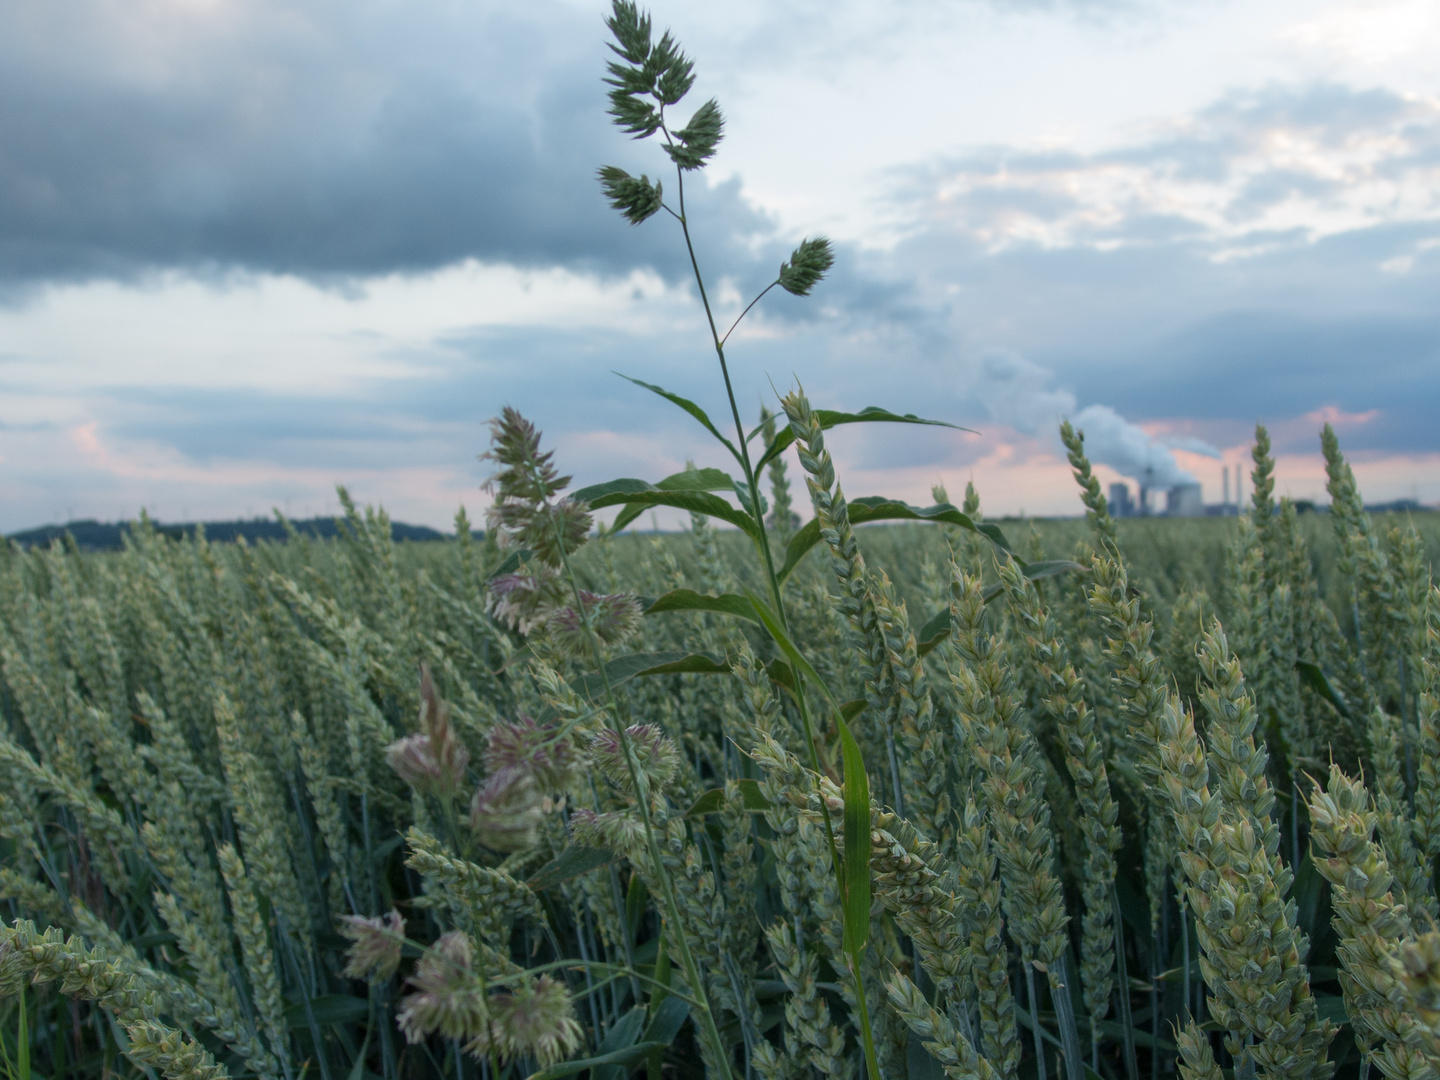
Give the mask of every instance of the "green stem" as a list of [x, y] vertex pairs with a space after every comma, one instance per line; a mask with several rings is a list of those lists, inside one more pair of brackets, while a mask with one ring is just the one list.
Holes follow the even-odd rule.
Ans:
[[[782, 588], [775, 566], [761, 509], [760, 494], [724, 351], [724, 343], [730, 332], [722, 338], [718, 331], [688, 226], [685, 204], [683, 171], [677, 166], [679, 220], [719, 364], [736, 430], [741, 465], [751, 505], [747, 508], [755, 520], [759, 533], [758, 545], [765, 567], [767, 579], [778, 619], [788, 634], [789, 629]], [[852, 957], [860, 1026], [870, 1080], [881, 1080], [858, 957]], [[805, 699], [803, 675], [796, 669], [794, 676], [796, 690], [795, 697], [801, 717], [812, 768], [818, 776], [823, 775], [813, 725]], [[828, 809], [822, 815], [831, 852], [833, 871], [842, 896], [845, 892], [845, 878]]]
[[1127, 961], [1125, 951], [1123, 914], [1116, 885], [1112, 877], [1110, 893], [1115, 941], [1117, 994], [1119, 1011], [1119, 1019], [1123, 1033], [1124, 1060], [1127, 1080], [1140, 1080], [1135, 1045]]
[[626, 728], [623, 709], [606, 669], [599, 643], [589, 623], [577, 580], [565, 546], [558, 516], [552, 515], [559, 551], [581, 623], [584, 627], [595, 665], [602, 679], [610, 706], [612, 727], [624, 752], [628, 771], [637, 796], [647, 847], [657, 879], [661, 885], [667, 916], [676, 931], [675, 936], [686, 978], [697, 1000], [702, 1036], [709, 1045], [717, 1063], [729, 1073], [729, 1053], [717, 1027], [705, 988], [685, 934], [672, 883], [657, 842], [650, 811], [650, 796], [647, 777], [637, 764]]

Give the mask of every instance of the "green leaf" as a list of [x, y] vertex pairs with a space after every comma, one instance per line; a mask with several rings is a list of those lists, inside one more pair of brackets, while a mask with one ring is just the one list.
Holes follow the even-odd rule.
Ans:
[[[633, 1007], [611, 1027], [605, 1038], [596, 1049], [602, 1055], [606, 1054], [623, 1053], [628, 1048], [634, 1046], [641, 1033], [646, 1017], [646, 1011], [643, 1005], [638, 1004]], [[615, 1064], [606, 1064], [593, 1069], [590, 1080], [623, 1080], [625, 1072]]]
[[948, 636], [951, 626], [951, 613], [948, 609], [943, 609], [925, 623], [917, 634], [917, 653], [922, 658], [930, 653]]
[[636, 673], [636, 677], [643, 677], [672, 674], [730, 674], [732, 669], [725, 660], [716, 658], [709, 654], [691, 653], [673, 661], [653, 665]]
[[[945, 422], [925, 419], [911, 414], [897, 414], [875, 406], [869, 406], [856, 413], [828, 410], [815, 410], [814, 415], [818, 418], [822, 430], [845, 424], [883, 422], [940, 426], [962, 431], [973, 430]], [[758, 475], [765, 464], [781, 453], [794, 442], [794, 432], [788, 426], [778, 433], [774, 441], [754, 466], [754, 472]], [[747, 443], [759, 430], [758, 426], [747, 438]]]
[[754, 622], [760, 622], [747, 598], [734, 594], [723, 594], [716, 596], [698, 593], [692, 590], [682, 588], [673, 590], [654, 600], [644, 610], [645, 615], [679, 611], [711, 612], [736, 616]]
[[292, 1030], [303, 1029], [309, 1026], [311, 1018], [319, 1025], [357, 1022], [370, 1016], [371, 1002], [367, 999], [338, 994], [331, 994], [308, 999], [309, 1010], [307, 1014], [306, 1002], [299, 1002], [286, 1007], [285, 1014], [287, 1026]]
[[664, 998], [656, 1010], [653, 1018], [644, 1033], [644, 1042], [665, 1045], [672, 1043], [689, 1015], [690, 1009], [689, 1003], [672, 995]]
[[[663, 505], [718, 518], [736, 526], [758, 541], [761, 535], [759, 526], [749, 514], [706, 492], [689, 490], [673, 491], [662, 490], [644, 481], [632, 479], [622, 479], [580, 490], [572, 496], [577, 499], [584, 499], [594, 510], [616, 505], [637, 506], [642, 508]], [[637, 515], [633, 514], [626, 518], [626, 523]]]
[[[652, 485], [655, 489], [673, 491], [729, 491], [734, 489], [736, 481], [722, 470], [709, 468], [679, 472], [661, 480]], [[646, 507], [642, 504], [626, 506], [609, 527], [608, 532], [613, 534], [619, 532], [643, 514]]]
[[793, 695], [796, 690], [793, 672], [789, 664], [778, 658], [766, 665], [767, 676], [774, 682], [789, 691]]
[[[698, 817], [720, 812], [726, 807], [725, 788], [713, 788], [700, 795], [686, 812], [685, 817]], [[737, 781], [745, 809], [755, 811], [763, 811], [771, 808], [771, 804], [764, 797], [760, 790], [758, 781], [753, 779], [742, 779]]]
[[607, 677], [612, 687], [636, 677], [673, 674], [728, 674], [731, 668], [721, 659], [708, 654], [671, 651], [667, 652], [631, 654], [613, 659], [605, 665], [603, 677], [599, 672], [591, 672], [571, 680], [572, 686], [579, 692], [595, 699], [603, 693]]
[[1069, 560], [1055, 560], [1038, 560], [1034, 562], [1021, 564], [1024, 575], [1031, 580], [1039, 580], [1055, 577], [1068, 572], [1091, 573], [1091, 567]]
[[654, 486], [661, 490], [720, 491], [733, 490], [736, 481], [722, 470], [710, 468], [688, 470], [674, 474], [657, 482]]
[[[985, 536], [1004, 552], [1011, 553], [1008, 541], [999, 527], [987, 522], [978, 525], [962, 512], [947, 502], [924, 508], [918, 508], [905, 503], [883, 497], [863, 497], [848, 502], [848, 516], [853, 527], [879, 520], [908, 520], [941, 522], [958, 526]], [[813, 518], [797, 532], [787, 545], [785, 562], [778, 572], [779, 580], [784, 581], [804, 557], [821, 539], [819, 521]]]
[[720, 812], [725, 806], [725, 792], [723, 788], [713, 788], [702, 794], [685, 813], [686, 817], [698, 817]]
[[1344, 717], [1350, 718], [1351, 714], [1348, 705], [1343, 696], [1333, 687], [1325, 673], [1318, 665], [1307, 661], [1296, 661], [1295, 667], [1303, 682], [1325, 699]]
[[[951, 623], [949, 609], [943, 609], [927, 621], [917, 633], [917, 653], [922, 658], [934, 650], [949, 634]], [[1024, 575], [1032, 580], [1051, 578], [1067, 572], [1090, 572], [1090, 568], [1069, 560], [1044, 560], [1031, 563], [1020, 563]], [[984, 601], [988, 603], [1003, 592], [1003, 585], [993, 584], [983, 590]]]
[[529, 549], [520, 548], [513, 551], [507, 557], [489, 576], [487, 580], [493, 580], [498, 577], [515, 572], [524, 562], [528, 562], [534, 555]]
[[756, 594], [748, 593], [749, 598], [763, 624], [793, 667], [809, 678], [834, 709], [842, 744], [844, 774], [842, 790], [845, 809], [844, 899], [845, 949], [858, 959], [858, 953], [868, 939], [870, 900], [870, 816], [868, 783], [862, 755], [838, 703], [808, 661], [801, 655], [774, 612]]
[[843, 719], [848, 722], [864, 711], [868, 703], [863, 699], [856, 699], [846, 702], [839, 706], [839, 712]]
[[867, 776], [861, 751], [846, 722], [841, 718], [837, 724], [840, 734], [844, 774], [842, 788], [844, 807], [844, 851], [843, 868], [845, 893], [843, 899], [844, 921], [844, 948], [854, 959], [858, 970], [860, 953], [868, 939], [870, 924], [870, 801]]
[[618, 856], [608, 850], [577, 845], [564, 848], [561, 854], [541, 868], [524, 883], [533, 891], [539, 892], [604, 866], [616, 860]]
[[759, 780], [745, 778], [737, 781], [743, 802], [747, 810], [762, 811], [771, 809], [771, 804], [760, 791]]
[[702, 408], [693, 402], [658, 386], [615, 372], [619, 376], [668, 400], [681, 408], [702, 424], [714, 437], [726, 447], [738, 463], [743, 461], [733, 443], [719, 431]]
[[[618, 494], [637, 494], [657, 490], [655, 486], [646, 481], [630, 478], [622, 478], [591, 486], [572, 492], [572, 499], [593, 504], [594, 499], [608, 498]], [[614, 500], [604, 505], [614, 505]]]
[[628, 1065], [655, 1049], [663, 1049], [669, 1044], [657, 1041], [646, 1041], [589, 1058], [561, 1063], [531, 1074], [526, 1080], [559, 1080], [598, 1066]]
[[816, 687], [838, 711], [839, 706], [815, 670], [801, 654], [791, 640], [774, 611], [758, 596], [747, 590], [747, 596], [760, 620], [777, 645], [789, 660], [792, 671], [797, 670], [812, 682]]

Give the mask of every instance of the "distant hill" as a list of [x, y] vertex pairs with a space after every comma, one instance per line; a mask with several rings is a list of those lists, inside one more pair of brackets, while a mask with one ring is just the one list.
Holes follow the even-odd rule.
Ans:
[[[70, 533], [81, 550], [96, 551], [118, 550], [123, 546], [122, 537], [132, 527], [130, 522], [103, 523], [92, 520], [79, 520], [63, 525], [50, 525], [11, 534], [8, 538], [24, 546], [47, 546], [56, 539]], [[252, 520], [168, 524], [154, 523], [157, 531], [177, 538], [193, 534], [202, 524], [206, 536], [210, 541], [232, 542], [243, 536], [249, 543], [258, 540], [285, 541], [288, 533], [278, 520], [267, 518], [257, 518]], [[397, 541], [431, 541], [447, 539], [447, 535], [429, 527], [392, 522], [392, 538]], [[297, 532], [319, 538], [334, 538], [338, 532], [335, 519], [318, 517], [290, 522]]]

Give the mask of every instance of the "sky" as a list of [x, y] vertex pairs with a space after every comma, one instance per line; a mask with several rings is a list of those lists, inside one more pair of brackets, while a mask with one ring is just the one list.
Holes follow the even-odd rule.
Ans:
[[[1080, 512], [1055, 429], [1064, 416], [1080, 425], [1105, 483], [1150, 470], [1158, 485], [1195, 481], [1212, 504], [1262, 421], [1273, 436], [1280, 493], [1325, 501], [1319, 429], [1333, 423], [1368, 501], [1440, 498], [1440, 65], [1440, 6], [1426, 0], [951, 0], [897, 4], [874, 0], [673, 1], [650, 9], [696, 62], [698, 81], [677, 114], [717, 97], [727, 133], [713, 164], [685, 185], [698, 260], [720, 320], [727, 326], [802, 238], [824, 233], [835, 242], [837, 266], [809, 299], [772, 292], [735, 331], [727, 351], [746, 422], [798, 381], [818, 407], [913, 412], [975, 430], [855, 425], [830, 437], [845, 492], [928, 502], [935, 482], [957, 494], [973, 479], [988, 516]], [[659, 147], [627, 138], [604, 115], [605, 4], [565, 0], [500, 5], [472, 0], [68, 0], [60, 5], [0, 0], [0, 533], [80, 518], [180, 521], [335, 512], [337, 483], [398, 519], [446, 528], [459, 505], [482, 517], [486, 420], [510, 404], [534, 420], [578, 485], [728, 463], [687, 416], [614, 373], [664, 385], [723, 418], [729, 410], [678, 224], [663, 214], [632, 228], [605, 204], [594, 174], [605, 163], [675, 182]]]

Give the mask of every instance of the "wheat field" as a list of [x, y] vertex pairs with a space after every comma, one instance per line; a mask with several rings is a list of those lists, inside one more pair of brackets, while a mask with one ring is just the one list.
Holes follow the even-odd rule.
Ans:
[[[780, 1078], [864, 1070], [858, 985], [885, 1077], [1133, 1077], [1200, 1073], [1425, 1076], [1436, 1062], [1437, 643], [1433, 521], [1369, 519], [1337, 449], [1330, 456], [1335, 513], [1304, 518], [1270, 499], [1261, 451], [1254, 504], [1242, 520], [1113, 522], [1091, 485], [1088, 522], [1005, 522], [1002, 538], [935, 523], [831, 532], [784, 582], [792, 635], [853, 731], [869, 775], [869, 927], [856, 980], [823, 825], [848, 843], [838, 725], [820, 731], [820, 769], [808, 766], [787, 656], [754, 620], [666, 607], [664, 596], [740, 596], [748, 585], [738, 536], [695, 515], [688, 534], [600, 536], [577, 548], [573, 574], [609, 633], [602, 670], [567, 639], [563, 606], [531, 619], [500, 582], [526, 572], [501, 528], [437, 545], [392, 545], [384, 514], [349, 508], [341, 540], [226, 546], [164, 538], [140, 523], [119, 556], [7, 548], [0, 564], [1, 756], [4, 1054], [11, 1076], [514, 1076], [728, 1073]], [[637, 807], [644, 790], [659, 859], [652, 862]], [[790, 479], [772, 468], [771, 502], [784, 507]], [[619, 706], [627, 722], [623, 744], [605, 713]], [[973, 489], [961, 509], [984, 522]]]
[[[694, 63], [629, 0], [613, 2], [610, 119], [659, 152], [665, 183], [607, 165], [597, 175], [606, 200], [634, 226], [656, 217], [683, 242], [730, 416], [716, 424], [699, 404], [637, 379], [699, 424], [726, 465], [573, 489], [533, 422], [507, 406], [491, 421], [485, 529], [458, 516], [453, 542], [396, 546], [385, 514], [345, 502], [338, 540], [226, 545], [164, 536], [142, 519], [115, 556], [0, 546], [0, 1065], [7, 1080], [563, 1080], [701, 1080], [1257, 1080], [1433, 1080], [1440, 1065], [1440, 902], [1440, 594], [1431, 582], [1440, 533], [1433, 515], [1370, 517], [1332, 429], [1323, 430], [1330, 512], [1302, 515], [1276, 492], [1268, 433], [1257, 427], [1249, 508], [1240, 519], [1117, 522], [1109, 514], [1078, 430], [1060, 425], [1085, 517], [1038, 523], [987, 521], [977, 488], [919, 507], [881, 496], [847, 499], [827, 442], [848, 423], [955, 425], [880, 409], [817, 410], [795, 385], [752, 428], [741, 417], [726, 355], [731, 333], [772, 289], [808, 297], [835, 262], [828, 239], [807, 236], [723, 334], [691, 232], [684, 191], [720, 145], [725, 120], [714, 99], [674, 118], [695, 80]], [[690, 513], [688, 533], [645, 537], [624, 530], [657, 506]]]

